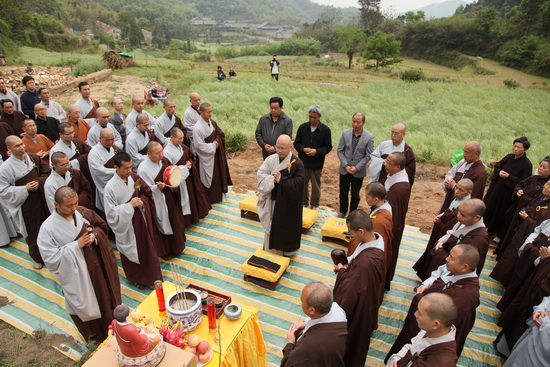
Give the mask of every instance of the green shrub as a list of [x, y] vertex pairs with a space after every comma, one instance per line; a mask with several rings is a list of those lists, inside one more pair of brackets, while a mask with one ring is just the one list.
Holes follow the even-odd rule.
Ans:
[[105, 64], [98, 60], [97, 62], [80, 62], [76, 64], [72, 70], [72, 75], [76, 77], [92, 73], [106, 68]]
[[503, 81], [504, 86], [510, 89], [514, 89], [520, 87], [520, 84], [516, 81], [512, 79], [507, 79]]
[[238, 57], [240, 52], [236, 49], [232, 47], [220, 47], [216, 50], [215, 55], [218, 59], [223, 60]]
[[477, 62], [471, 66], [474, 74], [477, 75], [493, 75], [497, 74], [493, 71], [480, 66], [478, 62]]
[[198, 62], [209, 62], [211, 61], [211, 57], [210, 53], [206, 52], [201, 52], [197, 54], [194, 54], [193, 57], [193, 61]]
[[418, 162], [425, 163], [432, 163], [431, 161], [434, 156], [434, 151], [431, 150], [433, 149], [425, 149], [427, 150], [423, 150], [420, 154], [417, 155], [416, 159]]
[[311, 65], [316, 66], [336, 67], [341, 67], [342, 65], [340, 61], [334, 58], [330, 57], [331, 58], [321, 59], [317, 59], [311, 62]]
[[420, 69], [411, 69], [409, 70], [403, 71], [400, 76], [401, 80], [408, 82], [416, 82], [420, 81], [424, 79], [424, 74], [422, 70]]
[[234, 152], [238, 151], [243, 150], [245, 149], [248, 142], [248, 138], [242, 133], [241, 132], [238, 132], [234, 133], [228, 133], [227, 136], [226, 142], [227, 142], [226, 146], [228, 151], [230, 152]]

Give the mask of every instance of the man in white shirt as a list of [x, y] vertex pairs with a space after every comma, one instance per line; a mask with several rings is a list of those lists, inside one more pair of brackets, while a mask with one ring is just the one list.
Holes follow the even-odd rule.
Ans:
[[67, 118], [67, 114], [60, 104], [50, 99], [50, 91], [46, 88], [39, 88], [38, 92], [41, 102], [47, 109], [47, 116], [52, 117], [56, 119], [61, 122], [65, 122]]

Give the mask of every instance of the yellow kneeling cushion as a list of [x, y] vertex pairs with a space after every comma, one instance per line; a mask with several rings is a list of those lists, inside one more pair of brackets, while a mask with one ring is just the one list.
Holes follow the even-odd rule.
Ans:
[[280, 265], [279, 270], [275, 273], [272, 272], [259, 267], [254, 266], [247, 263], [248, 259], [242, 264], [242, 270], [245, 275], [251, 276], [265, 280], [269, 282], [277, 282], [282, 276], [288, 267], [290, 262], [290, 258], [282, 256], [277, 255], [273, 253], [262, 250], [256, 250], [253, 255], [263, 258]]
[[[245, 198], [239, 202], [239, 209], [258, 214], [257, 209], [258, 196], [252, 195]], [[302, 228], [308, 229], [312, 227], [316, 221], [318, 217], [318, 211], [312, 210], [307, 208], [303, 208]]]
[[348, 241], [343, 233], [349, 230], [346, 224], [346, 220], [343, 218], [329, 217], [322, 226], [321, 231], [321, 235], [324, 237], [334, 238], [346, 241]]
[[255, 213], [257, 213], [257, 207], [258, 197], [257, 195], [253, 195], [245, 198], [239, 202], [239, 206], [240, 210], [243, 210]]

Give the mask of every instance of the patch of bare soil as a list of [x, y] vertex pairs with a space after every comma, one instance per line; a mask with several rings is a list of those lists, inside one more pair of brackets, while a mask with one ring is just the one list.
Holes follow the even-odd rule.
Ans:
[[[406, 224], [417, 227], [424, 233], [430, 233], [433, 223], [433, 219], [437, 212], [443, 199], [443, 191], [441, 185], [444, 176], [449, 168], [430, 164], [417, 163], [417, 170], [406, 220]], [[246, 150], [230, 154], [228, 161], [233, 182], [233, 191], [240, 193], [257, 190], [257, 184], [256, 173], [262, 162], [261, 148], [254, 142], [248, 144]], [[339, 162], [335, 149], [326, 157], [321, 182], [322, 187], [321, 202], [321, 208], [337, 212], [339, 207], [339, 176], [338, 172]], [[359, 205], [360, 209], [368, 209], [362, 193], [362, 199]], [[365, 178], [363, 186], [369, 181]]]

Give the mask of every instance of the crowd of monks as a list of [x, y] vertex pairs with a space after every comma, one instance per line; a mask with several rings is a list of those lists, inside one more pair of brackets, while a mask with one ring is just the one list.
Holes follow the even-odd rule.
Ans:
[[[0, 134], [0, 245], [7, 245], [14, 236], [24, 235], [36, 270], [45, 266], [61, 280], [67, 310], [85, 339], [103, 340], [113, 317], [113, 309], [121, 303], [120, 284], [110, 240], [116, 244], [126, 278], [142, 290], [162, 279], [159, 258], [167, 261], [185, 252], [185, 229], [206, 217], [213, 203], [221, 202], [231, 182], [225, 151], [225, 134], [212, 118], [213, 107], [193, 92], [182, 120], [176, 114], [176, 101], [164, 99], [164, 113], [157, 119], [146, 111], [143, 97], [132, 97], [132, 111], [126, 116], [121, 98], [112, 99], [113, 114], [92, 97], [88, 82], [79, 84], [80, 98], [64, 113], [42, 88], [36, 92], [33, 80], [26, 77], [27, 95], [21, 98], [21, 112], [13, 98], [1, 99]], [[501, 353], [508, 356], [529, 326], [524, 322], [550, 292], [550, 253], [548, 246], [550, 231], [550, 158], [545, 158], [532, 176], [533, 166], [525, 154], [531, 143], [524, 137], [514, 140], [512, 153], [497, 162], [483, 164], [481, 143], [472, 140], [463, 147], [463, 158], [448, 172], [441, 186], [446, 193], [424, 253], [413, 267], [422, 282], [417, 288], [403, 327], [386, 358], [390, 366], [403, 365], [405, 356], [411, 360], [437, 358], [437, 365], [446, 366], [455, 363], [474, 324], [479, 298], [479, 279], [491, 241], [496, 244], [497, 263], [491, 275], [507, 288], [499, 304], [501, 333], [497, 341]], [[352, 209], [346, 219], [350, 233], [350, 243], [345, 260], [335, 262], [336, 283], [332, 295], [320, 303], [311, 298], [308, 304], [320, 304], [311, 314], [348, 323], [345, 345], [332, 365], [364, 366], [373, 330], [377, 328], [378, 308], [394, 277], [416, 166], [413, 150], [404, 142], [405, 125], [393, 125], [391, 137], [373, 152], [373, 135], [364, 130], [365, 118], [361, 113], [353, 115], [352, 128], [343, 132], [338, 151], [342, 175], [351, 177], [344, 194], [346, 202], [338, 216], [346, 216], [349, 183], [352, 187]], [[262, 126], [271, 129], [270, 143], [262, 144], [264, 162], [257, 175], [261, 200], [257, 208], [266, 233], [264, 247], [290, 257], [300, 248], [301, 203], [307, 203], [307, 183], [304, 190], [304, 163], [292, 153], [292, 129], [282, 111], [282, 99], [273, 98], [279, 115], [269, 114], [261, 118], [256, 135]], [[285, 347], [284, 366], [299, 365], [309, 354], [295, 328], [287, 339], [293, 346]], [[354, 210], [353, 184], [359, 170], [365, 173], [370, 160], [371, 181], [362, 192], [370, 211]], [[432, 311], [423, 324], [419, 314], [435, 305], [448, 305], [447, 297], [421, 301], [430, 293], [446, 294], [454, 306], [438, 317]], [[181, 169], [182, 181], [174, 187], [164, 177], [173, 165]], [[320, 106], [310, 108], [311, 136], [319, 128]], [[299, 154], [316, 155], [313, 138], [300, 142]], [[447, 354], [442, 358], [425, 339], [437, 336]], [[430, 331], [428, 320], [440, 320], [437, 328]], [[487, 166], [492, 169], [489, 188], [485, 190], [488, 181]], [[354, 158], [366, 167], [356, 169]], [[301, 357], [288, 355], [299, 349]], [[23, 102], [35, 101], [34, 106], [25, 106]], [[332, 300], [338, 307], [331, 313]]]

